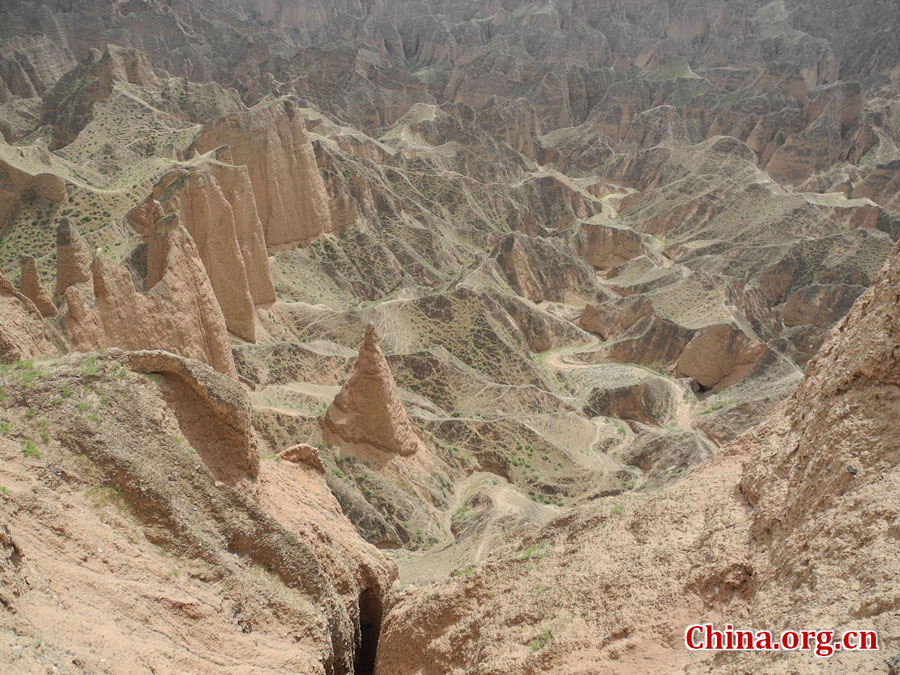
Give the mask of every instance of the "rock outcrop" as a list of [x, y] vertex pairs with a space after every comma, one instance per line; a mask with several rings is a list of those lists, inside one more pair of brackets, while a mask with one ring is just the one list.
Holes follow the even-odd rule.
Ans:
[[335, 436], [338, 441], [356, 445], [371, 446], [383, 452], [407, 457], [419, 452], [425, 452], [425, 447], [408, 417], [401, 401], [390, 369], [378, 344], [374, 325], [368, 325], [364, 341], [349, 376], [322, 419], [323, 428]]
[[297, 464], [302, 464], [312, 468], [321, 474], [325, 474], [325, 467], [320, 457], [318, 449], [307, 444], [297, 444], [286, 449], [279, 454], [280, 459]]
[[90, 264], [90, 284], [82, 283], [69, 286], [65, 291], [66, 311], [61, 320], [67, 335], [76, 349], [86, 351], [107, 347], [119, 347], [130, 350], [160, 349], [205, 362], [223, 374], [236, 375], [223, 315], [193, 241], [174, 214], [156, 221], [147, 249], [146, 293], [138, 291], [128, 270], [98, 253]]
[[585, 259], [594, 267], [600, 269], [607, 269], [618, 265], [645, 254], [646, 250], [641, 235], [630, 228], [617, 225], [604, 216], [600, 216], [588, 222], [584, 222], [579, 225], [577, 240], [578, 247]]
[[256, 479], [259, 471], [259, 457], [253, 434], [250, 401], [245, 391], [237, 381], [214, 370], [204, 363], [174, 355], [168, 351], [131, 351], [123, 355], [122, 361], [129, 369], [139, 373], [157, 375], [166, 383], [164, 394], [179, 419], [181, 429], [216, 478], [234, 484], [246, 479]]
[[116, 83], [130, 83], [150, 87], [155, 85], [157, 81], [146, 55], [139, 50], [107, 45], [102, 53], [94, 48], [77, 67], [66, 73], [46, 95], [42, 122], [53, 127], [52, 147], [59, 148], [72, 142], [93, 117], [95, 104], [111, 94]]
[[559, 239], [532, 238], [520, 233], [512, 233], [503, 238], [491, 252], [511, 288], [518, 294], [536, 303], [544, 301], [576, 301], [582, 298], [595, 296], [597, 292], [593, 270], [564, 247]]
[[0, 323], [0, 364], [54, 354], [57, 350], [45, 325], [41, 314], [32, 301], [16, 290], [12, 283], [0, 273], [0, 316], [4, 317]]
[[58, 167], [58, 161], [49, 153], [44, 145], [31, 146], [23, 148], [9, 145], [0, 136], [0, 233], [10, 224], [21, 208], [29, 199], [36, 199], [53, 205], [65, 202], [67, 197], [66, 180], [54, 172]]
[[224, 145], [229, 145], [231, 162], [247, 166], [267, 246], [271, 252], [290, 248], [333, 230], [327, 194], [300, 110], [293, 100], [284, 98], [271, 102], [264, 102], [246, 112], [229, 115], [206, 126], [195, 143], [194, 150], [204, 153]]
[[51, 318], [57, 315], [58, 311], [42, 284], [34, 257], [27, 255], [23, 255], [20, 260], [21, 273], [20, 286], [21, 293], [30, 299], [45, 318]]
[[[752, 536], [761, 544], [756, 557], [757, 612], [779, 612], [778, 608], [791, 608], [799, 623], [826, 624], [831, 617], [852, 617], [875, 629], [892, 623], [888, 608], [896, 605], [900, 594], [890, 586], [893, 565], [884, 553], [894, 545], [898, 500], [896, 486], [900, 477], [896, 420], [900, 410], [900, 320], [900, 250], [898, 246], [873, 283], [831, 332], [821, 350], [807, 365], [804, 381], [783, 407], [752, 434], [741, 438], [736, 445], [749, 454], [739, 486], [753, 508]], [[842, 589], [855, 586], [885, 589], [885, 594], [846, 594]], [[799, 581], [812, 573], [817, 580], [814, 591]]]
[[85, 283], [91, 281], [91, 253], [90, 249], [76, 228], [67, 217], [62, 217], [57, 229], [57, 267], [55, 291], [54, 295], [58, 297], [62, 296], [70, 286], [79, 283]]
[[199, 166], [174, 171], [159, 181], [144, 203], [129, 214], [129, 221], [146, 239], [160, 213], [176, 214], [193, 239], [230, 332], [246, 341], [256, 342], [255, 310], [258, 306], [269, 305], [275, 301], [275, 293], [269, 272], [264, 237], [251, 184], [245, 167], [237, 167], [210, 159]]

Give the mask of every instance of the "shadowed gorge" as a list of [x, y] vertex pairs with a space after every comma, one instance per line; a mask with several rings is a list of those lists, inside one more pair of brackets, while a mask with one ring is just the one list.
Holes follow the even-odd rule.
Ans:
[[[894, 672], [900, 648], [896, 572], [898, 445], [897, 435], [900, 191], [900, 10], [894, 0], [397, 0], [7, 0], [0, 28], [0, 670], [13, 672], [370, 673], [735, 673]], [[692, 622], [780, 632], [788, 628], [878, 631], [880, 652], [843, 650], [821, 660], [808, 651], [691, 652], [683, 633]]]

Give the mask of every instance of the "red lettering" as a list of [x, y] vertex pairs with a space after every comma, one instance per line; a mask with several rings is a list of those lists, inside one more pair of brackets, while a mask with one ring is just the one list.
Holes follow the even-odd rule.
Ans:
[[859, 648], [865, 650], [879, 650], [877, 633], [874, 631], [858, 631], [860, 638], [860, 643]]
[[834, 635], [833, 631], [819, 631], [816, 635], [817, 642], [815, 650], [815, 655], [819, 657], [830, 657], [834, 652], [834, 648], [833, 644]]
[[698, 650], [703, 648], [703, 644], [701, 641], [699, 644], [694, 642], [694, 632], [703, 630], [703, 625], [690, 625], [686, 631], [685, 636], [685, 644], [689, 650]]
[[769, 651], [773, 650], [771, 635], [768, 631], [762, 631], [757, 634], [756, 638], [755, 649], [758, 650], [765, 650]]
[[809, 650], [811, 647], [810, 639], [816, 637], [817, 633], [815, 631], [801, 630], [802, 644], [802, 650]]
[[781, 642], [782, 648], [786, 650], [796, 650], [799, 644], [799, 636], [797, 632], [790, 630], [782, 632]]
[[752, 631], [747, 631], [739, 630], [735, 632], [735, 641], [736, 643], [735, 648], [739, 650], [752, 650], [754, 647]]

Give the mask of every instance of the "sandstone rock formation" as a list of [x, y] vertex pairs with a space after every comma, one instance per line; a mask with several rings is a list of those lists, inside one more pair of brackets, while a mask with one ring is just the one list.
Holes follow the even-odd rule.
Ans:
[[216, 478], [234, 484], [243, 479], [256, 479], [259, 471], [259, 455], [253, 438], [250, 403], [245, 390], [232, 378], [224, 376], [203, 363], [177, 356], [168, 352], [156, 350], [126, 352], [121, 359], [130, 370], [140, 373], [158, 375], [165, 383], [164, 396], [178, 418], [183, 432]]
[[[683, 638], [687, 616], [700, 613], [717, 625], [738, 614], [753, 626], [817, 625], [838, 626], [837, 632], [864, 629], [884, 633], [896, 625], [892, 531], [897, 498], [892, 486], [900, 479], [896, 435], [891, 432], [896, 411], [900, 246], [872, 284], [833, 331], [797, 391], [764, 422], [693, 472], [689, 479], [623, 506], [613, 497], [526, 536], [486, 566], [435, 591], [422, 603], [425, 591], [409, 590], [393, 593], [379, 652], [379, 667], [412, 671], [444, 658], [463, 669], [475, 667], [466, 655], [478, 653], [478, 666], [520, 670], [540, 657], [540, 669], [551, 672], [605, 671], [666, 673], [711, 668], [728, 672], [775, 672], [802, 667], [809, 655], [792, 652], [776, 667], [760, 652], [717, 659], [680, 650], [658, 649], [658, 635]], [[552, 601], [535, 600], [534, 584], [554, 574]], [[835, 652], [831, 664], [852, 671], [860, 665], [857, 657]], [[475, 609], [466, 600], [491, 588], [490, 595]], [[630, 459], [644, 463], [640, 451]], [[623, 577], [623, 563], [633, 571]], [[604, 544], [595, 545], [600, 531]]]
[[272, 251], [295, 247], [333, 229], [326, 192], [300, 111], [295, 101], [285, 98], [264, 103], [244, 113], [231, 115], [207, 125], [195, 143], [196, 151], [203, 153], [223, 145], [229, 145], [231, 162], [247, 166], [267, 246]]
[[[766, 627], [878, 627], [891, 654], [898, 634], [891, 573], [894, 502], [892, 351], [896, 275], [877, 276], [900, 234], [900, 55], [896, 3], [876, 0], [620, 0], [506, 0], [484, 3], [455, 0], [5, 1], [0, 36], [0, 268], [22, 291], [0, 284], [0, 359], [23, 361], [0, 372], [0, 588], [0, 671], [131, 672], [147, 667], [182, 672], [283, 671], [321, 674], [447, 672], [769, 672], [817, 670], [807, 655], [692, 654], [681, 648], [685, 623], [699, 619]], [[877, 670], [880, 657], [840, 654], [827, 662], [840, 673]], [[856, 300], [865, 334], [842, 322], [826, 353], [813, 357]], [[359, 334], [369, 324], [383, 326], [380, 347], [371, 331], [359, 351]], [[55, 258], [59, 271], [51, 299], [43, 288]], [[394, 564], [375, 548], [399, 548]]]
[[286, 449], [279, 454], [279, 457], [285, 461], [306, 465], [323, 474], [325, 473], [325, 467], [316, 448], [307, 444], [299, 444]]
[[424, 454], [425, 446], [409, 419], [401, 401], [390, 369], [378, 344], [374, 325], [368, 325], [357, 359], [346, 382], [328, 409], [322, 421], [323, 427], [341, 441], [373, 447], [380, 451], [407, 457], [420, 451]]
[[507, 236], [498, 243], [491, 254], [496, 260], [511, 288], [517, 293], [534, 302], [550, 300], [563, 301], [575, 300], [596, 295], [596, 284], [592, 270], [576, 257], [558, 245], [559, 241], [528, 237], [518, 232]]
[[95, 104], [110, 95], [116, 82], [130, 83], [149, 87], [155, 85], [157, 81], [145, 54], [139, 50], [122, 48], [108, 44], [102, 53], [93, 49], [79, 65], [62, 77], [46, 95], [43, 122], [53, 127], [53, 147], [62, 147], [72, 142], [93, 117]]
[[[40, 447], [29, 456], [5, 432], [0, 439], [3, 489], [0, 504], [5, 526], [0, 527], [1, 624], [5, 635], [0, 662], [19, 670], [51, 665], [60, 669], [138, 671], [147, 659], [164, 660], [176, 669], [198, 673], [221, 672], [223, 657], [240, 665], [280, 663], [284, 670], [322, 675], [353, 672], [363, 638], [361, 628], [380, 615], [382, 596], [397, 574], [391, 560], [358, 537], [320, 475], [286, 462], [258, 462], [254, 447], [248, 455], [250, 412], [248, 397], [237, 383], [202, 364], [161, 352], [126, 353], [112, 348], [101, 355], [68, 355], [40, 362], [41, 377], [24, 379], [20, 370], [0, 371], [0, 387], [5, 395], [3, 420]], [[59, 481], [57, 471], [73, 456], [90, 468], [89, 474], [74, 470], [69, 481]], [[42, 598], [53, 592], [62, 605], [52, 610]], [[246, 474], [254, 457], [260, 473], [254, 480]], [[110, 649], [110, 645], [125, 645], [137, 635], [141, 638], [129, 648]], [[96, 578], [85, 583], [85, 570], [96, 570]], [[22, 501], [29, 481], [31, 501]], [[103, 648], [90, 646], [102, 635]], [[64, 623], [58, 610], [71, 615]], [[241, 485], [229, 483], [241, 474]], [[41, 413], [28, 415], [29, 405]]]
[[65, 289], [66, 312], [60, 320], [75, 349], [85, 351], [114, 346], [130, 350], [162, 349], [205, 362], [222, 373], [236, 375], [223, 316], [194, 243], [174, 214], [157, 221], [148, 243], [146, 293], [136, 290], [130, 272], [98, 253], [93, 259], [90, 269], [90, 285], [76, 284]]
[[52, 354], [57, 351], [39, 311], [32, 301], [22, 294], [0, 273], [0, 312], [4, 318], [0, 325], [0, 363], [8, 363]]
[[607, 269], [642, 255], [646, 252], [640, 234], [628, 228], [619, 226], [607, 219], [600, 218], [598, 223], [594, 220], [580, 224], [578, 235], [578, 244], [583, 255], [588, 262], [596, 268]]
[[143, 204], [129, 214], [129, 220], [143, 236], [148, 237], [160, 212], [176, 214], [193, 239], [230, 332], [246, 341], [256, 342], [255, 308], [275, 302], [275, 293], [269, 272], [264, 237], [251, 184], [245, 167], [236, 167], [216, 161], [208, 161], [201, 166], [178, 170], [163, 177]]
[[51, 318], [57, 315], [57, 310], [41, 281], [35, 259], [31, 256], [23, 255], [20, 260], [21, 268], [20, 289], [22, 293], [32, 301], [45, 318]]
[[68, 218], [63, 217], [57, 229], [56, 243], [57, 247], [57, 262], [55, 296], [59, 297], [63, 295], [68, 288], [78, 283], [85, 283], [91, 281], [91, 251], [77, 229]]

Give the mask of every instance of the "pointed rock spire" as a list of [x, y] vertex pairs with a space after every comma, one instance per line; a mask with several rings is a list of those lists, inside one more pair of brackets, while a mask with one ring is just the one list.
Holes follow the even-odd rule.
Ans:
[[90, 248], [80, 235], [75, 227], [68, 218], [63, 217], [60, 221], [57, 232], [57, 278], [55, 296], [60, 298], [69, 287], [76, 283], [91, 281], [91, 265], [92, 257]]
[[385, 452], [409, 456], [424, 448], [424, 444], [417, 434], [404, 409], [387, 362], [378, 344], [375, 327], [371, 324], [366, 328], [365, 338], [349, 377], [327, 411], [323, 421], [324, 427], [342, 440], [352, 443], [367, 444]]
[[21, 293], [32, 301], [44, 317], [51, 318], [57, 315], [57, 309], [41, 283], [36, 263], [35, 258], [29, 255], [22, 255], [20, 259], [21, 274], [20, 285]]

